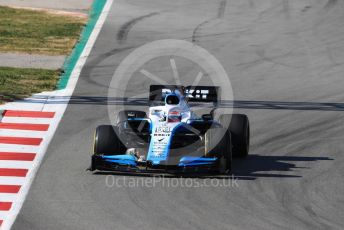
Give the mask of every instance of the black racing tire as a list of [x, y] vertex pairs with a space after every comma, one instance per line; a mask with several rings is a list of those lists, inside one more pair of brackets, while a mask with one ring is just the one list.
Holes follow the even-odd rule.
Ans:
[[127, 120], [129, 118], [147, 118], [146, 112], [142, 111], [132, 110], [123, 110], [118, 113], [117, 122], [117, 124]]
[[224, 114], [219, 117], [219, 121], [223, 127], [227, 128], [228, 130], [231, 134], [233, 149], [232, 148], [233, 156], [234, 157], [243, 158], [247, 157], [248, 153], [249, 153], [250, 139], [250, 129], [249, 120], [247, 116], [243, 114]]
[[94, 145], [94, 155], [116, 155], [125, 154], [126, 150], [125, 146], [117, 135], [118, 131], [118, 128], [114, 126], [108, 125], [100, 125], [102, 126], [98, 126], [95, 132]]
[[97, 170], [97, 163], [96, 158], [97, 156], [96, 155], [92, 155], [91, 160], [91, 165], [88, 170], [93, 171]]
[[231, 136], [229, 132], [225, 129], [221, 128], [208, 129], [205, 135], [205, 156], [208, 157], [217, 157], [220, 159], [219, 166], [219, 172], [223, 173], [223, 171], [227, 173], [231, 171], [232, 163], [232, 155]]

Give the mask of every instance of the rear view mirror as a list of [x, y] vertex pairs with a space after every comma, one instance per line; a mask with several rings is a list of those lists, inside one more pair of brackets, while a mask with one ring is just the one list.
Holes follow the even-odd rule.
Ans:
[[202, 117], [203, 120], [213, 120], [213, 116], [210, 114], [203, 114]]

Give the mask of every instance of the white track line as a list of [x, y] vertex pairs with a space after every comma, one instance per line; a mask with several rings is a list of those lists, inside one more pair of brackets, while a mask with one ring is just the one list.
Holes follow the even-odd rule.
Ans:
[[38, 124], [49, 124], [54, 119], [50, 118], [35, 118], [17, 117], [9, 117], [5, 116], [1, 121], [1, 122], [6, 123], [17, 123]]
[[15, 202], [17, 198], [18, 194], [19, 193], [0, 193], [0, 201], [13, 202]]
[[8, 103], [4, 104], [6, 105], [1, 106], [1, 109], [8, 110], [25, 110], [34, 111], [40, 111], [42, 107], [42, 104], [40, 103], [33, 103], [15, 102], [12, 102]]
[[24, 178], [26, 177], [14, 177], [0, 176], [0, 184], [3, 185], [22, 185], [24, 184], [26, 179]]
[[17, 137], [22, 137], [39, 138], [44, 138], [46, 134], [46, 131], [42, 131], [24, 130], [6, 129], [2, 129], [1, 127], [0, 132], [0, 136]]
[[[0, 219], [5, 221], [8, 217], [8, 213], [10, 212], [7, 211], [0, 211]], [[2, 230], [5, 228], [1, 227]]]
[[[29, 102], [27, 103], [10, 103], [5, 105], [2, 109], [22, 110], [29, 109], [27, 110], [50, 111], [56, 112], [54, 119], [50, 119], [43, 122], [42, 119], [35, 118], [35, 120], [28, 121], [28, 119], [20, 118], [21, 121], [26, 121], [23, 123], [35, 123], [50, 124], [50, 128], [46, 134], [44, 140], [41, 144], [38, 152], [34, 151], [29, 151], [22, 149], [24, 151], [37, 153], [35, 160], [32, 163], [32, 168], [27, 175], [17, 199], [13, 204], [11, 210], [5, 214], [4, 218], [0, 218], [4, 220], [4, 221], [1, 227], [2, 230], [9, 230], [13, 224], [21, 208], [28, 193], [33, 180], [42, 161], [49, 144], [54, 135], [58, 125], [68, 105], [67, 101], [61, 104], [47, 103], [48, 102], [56, 100], [56, 97], [68, 98], [72, 95], [80, 75], [82, 69], [98, 36], [107, 16], [110, 11], [113, 0], [107, 0], [107, 1], [88, 40], [86, 45], [71, 74], [66, 89], [55, 91], [51, 94], [47, 93], [50, 97], [46, 102], [34, 104], [36, 108], [32, 108], [33, 104]], [[18, 123], [20, 119], [6, 117], [1, 121], [6, 122], [13, 122]], [[10, 151], [17, 151], [13, 149]], [[4, 149], [3, 145], [1, 149]]]
[[21, 161], [5, 160], [0, 160], [0, 168], [11, 168], [26, 169], [30, 169], [32, 166], [32, 162], [30, 161]]
[[39, 146], [23, 145], [5, 144], [0, 144], [0, 152], [16, 152], [33, 153], [37, 153], [39, 149]]

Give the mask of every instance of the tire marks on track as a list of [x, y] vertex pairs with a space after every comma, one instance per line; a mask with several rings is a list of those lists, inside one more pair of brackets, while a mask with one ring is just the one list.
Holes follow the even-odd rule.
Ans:
[[224, 17], [226, 8], [227, 0], [221, 0], [219, 4], [218, 10], [217, 12], [217, 16], [206, 20], [197, 25], [193, 31], [192, 36], [192, 42], [194, 43], [198, 42], [199, 32], [203, 26], [204, 27], [207, 24], [211, 22], [219, 19], [223, 19]]
[[227, 0], [222, 0], [219, 5], [217, 18], [218, 18], [222, 19], [224, 16], [226, 8]]
[[[92, 84], [96, 85], [100, 87], [104, 87], [108, 88], [110, 83], [110, 82], [105, 83], [101, 83], [99, 80], [94, 77], [91, 77], [92, 74], [96, 67], [105, 60], [115, 55], [128, 50], [135, 48], [137, 46], [129, 46], [131, 47], [116, 48], [111, 50], [92, 59], [91, 58], [88, 65], [92, 67], [86, 68], [88, 67], [84, 68], [87, 70], [85, 76], [84, 74], [82, 80], [84, 80], [91, 84]], [[102, 68], [114, 68], [114, 66], [112, 65], [102, 65]], [[100, 78], [104, 76], [101, 76], [97, 75], [97, 78]], [[114, 73], [115, 69], [113, 69]], [[69, 102], [72, 103], [74, 102]]]
[[139, 22], [147, 18], [160, 14], [159, 12], [153, 12], [133, 19], [122, 25], [117, 34], [117, 39], [120, 43], [124, 43], [122, 42], [126, 41], [128, 35], [133, 26]]
[[338, 0], [328, 0], [328, 1], [324, 7], [326, 9], [328, 9], [334, 7], [338, 2]]

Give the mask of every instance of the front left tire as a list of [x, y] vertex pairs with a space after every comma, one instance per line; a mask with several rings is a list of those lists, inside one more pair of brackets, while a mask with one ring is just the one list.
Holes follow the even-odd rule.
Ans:
[[243, 114], [224, 114], [220, 116], [219, 121], [222, 126], [228, 130], [231, 134], [232, 141], [233, 147], [233, 156], [239, 158], [245, 158], [249, 154], [250, 138], [250, 129], [249, 120], [247, 116]]
[[213, 128], [215, 129], [210, 129], [206, 131], [205, 138], [205, 156], [208, 157], [215, 157], [219, 158], [218, 172], [222, 173], [227, 173], [231, 172], [232, 166], [232, 155], [231, 136], [229, 132], [225, 129], [223, 128]]

